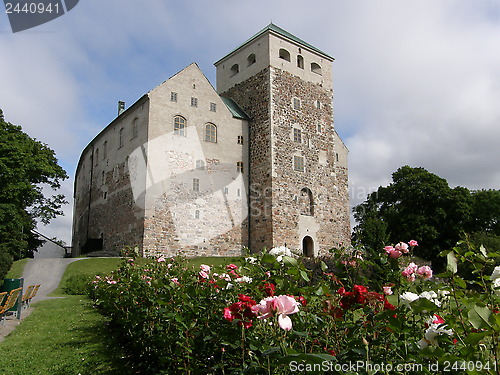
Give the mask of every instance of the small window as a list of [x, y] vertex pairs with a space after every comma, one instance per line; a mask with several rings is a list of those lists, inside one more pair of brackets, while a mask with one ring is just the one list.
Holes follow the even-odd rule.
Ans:
[[224, 193], [226, 196], [229, 192], [229, 191], [228, 187], [224, 187]]
[[205, 141], [215, 143], [217, 142], [217, 128], [214, 124], [208, 123], [210, 124], [206, 124], [205, 129]]
[[243, 162], [237, 162], [237, 172], [242, 173], [244, 172], [243, 167]]
[[243, 145], [244, 143], [244, 141], [243, 136], [238, 136], [237, 139], [237, 144]]
[[293, 108], [296, 110], [300, 110], [301, 108], [301, 103], [300, 99], [296, 98], [293, 98]]
[[312, 72], [320, 75], [322, 74], [322, 70], [320, 65], [316, 63], [312, 62], [314, 63], [311, 63], [311, 70]]
[[95, 162], [95, 166], [97, 166], [99, 162], [98, 159], [99, 161], [99, 149], [98, 147], [95, 151], [95, 157], [94, 155]]
[[194, 178], [193, 181], [193, 191], [198, 192], [200, 191], [200, 180], [196, 178]]
[[133, 121], [132, 128], [132, 139], [137, 137], [138, 135], [138, 120], [136, 117]]
[[107, 158], [107, 143], [109, 142], [105, 141], [104, 140], [103, 149], [103, 160]]
[[174, 119], [174, 134], [177, 135], [186, 136], [186, 121], [183, 117], [179, 116], [175, 116]]
[[123, 146], [123, 129], [122, 127], [119, 131], [119, 137], [118, 148], [124, 147]]
[[171, 102], [177, 102], [177, 92], [171, 92], [171, 96], [170, 98]]
[[101, 185], [104, 185], [105, 183], [105, 173], [103, 170], [101, 173]]
[[195, 219], [200, 219], [200, 211], [199, 210], [195, 210]]
[[256, 62], [256, 58], [255, 54], [251, 53], [253, 54], [250, 54], [247, 58], [247, 66], [249, 66], [255, 63]]
[[304, 69], [304, 60], [303, 56], [299, 55], [297, 57], [297, 67], [301, 68], [299, 69]]
[[196, 163], [196, 169], [199, 170], [204, 170], [205, 168], [205, 162], [202, 160], [197, 160]]
[[239, 73], [239, 65], [237, 64], [235, 64], [231, 67], [230, 72], [230, 76], [233, 76]]
[[198, 99], [195, 97], [191, 97], [191, 106], [193, 107], [197, 107], [198, 105]]
[[335, 154], [336, 162], [340, 161], [339, 160], [339, 154], [337, 153]]
[[293, 138], [295, 142], [302, 143], [302, 133], [301, 129], [295, 128], [293, 130]]
[[216, 103], [211, 102], [210, 105], [210, 111], [215, 112], [216, 112]]
[[321, 108], [321, 103], [318, 99], [315, 103], [317, 109], [320, 110]]
[[279, 58], [280, 58], [289, 62], [291, 61], [290, 53], [285, 49], [280, 49], [279, 52]]
[[241, 195], [241, 189], [237, 189], [237, 196], [240, 197]]
[[321, 124], [317, 124], [317, 132], [320, 133], [322, 132], [322, 125]]
[[304, 172], [304, 157], [300, 156], [294, 156], [294, 158], [293, 167], [295, 171]]

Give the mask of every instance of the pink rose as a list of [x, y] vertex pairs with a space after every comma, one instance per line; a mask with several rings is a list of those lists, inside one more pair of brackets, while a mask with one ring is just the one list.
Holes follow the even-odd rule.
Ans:
[[403, 253], [408, 253], [409, 251], [408, 246], [409, 245], [403, 242], [399, 242], [395, 247], [395, 249]]
[[395, 259], [400, 257], [403, 254], [400, 251], [396, 250], [391, 250], [393, 251], [388, 252], [390, 258], [395, 258]]
[[259, 319], [266, 319], [276, 314], [278, 317], [278, 323], [281, 328], [287, 331], [292, 330], [292, 322], [289, 315], [299, 312], [298, 306], [301, 305], [293, 297], [285, 295], [279, 295], [281, 296], [268, 297], [260, 301], [259, 304], [252, 307], [252, 311], [259, 314]]
[[428, 279], [432, 277], [433, 273], [431, 268], [428, 266], [423, 266], [417, 269], [419, 270], [416, 271], [418, 275], [422, 276], [424, 279]]
[[386, 252], [388, 254], [393, 251], [394, 251], [394, 247], [392, 246], [385, 246], [384, 249]]
[[202, 271], [208, 273], [209, 273], [211, 268], [210, 267], [210, 266], [204, 264], [200, 265], [201, 272]]
[[393, 292], [390, 286], [384, 286], [383, 289], [383, 293], [386, 295], [392, 295], [393, 293]]
[[418, 242], [415, 240], [411, 240], [410, 239], [409, 244], [411, 247], [418, 246]]
[[199, 276], [204, 279], [208, 279], [209, 277], [208, 273], [202, 270], [202, 271], [199, 272]]
[[237, 270], [238, 268], [238, 266], [234, 264], [228, 264], [226, 267], [226, 269], [231, 270]]
[[162, 256], [158, 258], [157, 261], [158, 263], [165, 262], [166, 261], [164, 257]]

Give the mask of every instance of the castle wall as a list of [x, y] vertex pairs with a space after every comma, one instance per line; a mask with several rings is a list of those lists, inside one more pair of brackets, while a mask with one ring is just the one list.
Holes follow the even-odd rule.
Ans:
[[[186, 256], [205, 255], [221, 255], [228, 256], [241, 255], [243, 246], [247, 246], [248, 233], [247, 220], [248, 158], [245, 145], [248, 141], [247, 121], [234, 117], [197, 66], [193, 64], [150, 92], [150, 129], [146, 155], [147, 170], [145, 196], [145, 225], [144, 248], [147, 255], [170, 255], [181, 254]], [[181, 116], [186, 122], [185, 131], [176, 133], [174, 126], [174, 116]], [[216, 141], [206, 141], [206, 124], [213, 124], [216, 128]], [[176, 100], [172, 101], [172, 93], [176, 93]], [[243, 144], [238, 143], [238, 137], [242, 137]], [[192, 98], [196, 99], [197, 106], [193, 105]], [[237, 169], [241, 162], [242, 172]]]

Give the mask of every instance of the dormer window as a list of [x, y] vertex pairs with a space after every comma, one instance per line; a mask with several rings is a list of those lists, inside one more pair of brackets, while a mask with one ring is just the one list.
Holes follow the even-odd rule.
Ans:
[[235, 64], [231, 67], [230, 72], [230, 76], [233, 76], [239, 73], [239, 65], [237, 64]]
[[255, 63], [256, 61], [256, 57], [254, 53], [253, 53], [249, 55], [247, 59], [247, 66], [249, 66]]
[[279, 58], [280, 58], [289, 62], [291, 61], [290, 53], [285, 49], [280, 49], [279, 52]]
[[312, 63], [311, 64], [311, 70], [314, 74], [315, 73], [319, 75], [322, 75], [322, 70], [320, 65], [314, 62]]
[[303, 56], [299, 55], [297, 57], [297, 67], [301, 69], [304, 69], [304, 60]]

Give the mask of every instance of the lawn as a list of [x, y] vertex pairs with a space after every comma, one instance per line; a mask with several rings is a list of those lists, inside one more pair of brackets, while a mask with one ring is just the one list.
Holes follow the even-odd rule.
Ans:
[[[107, 275], [118, 267], [122, 261], [120, 258], [93, 258], [80, 260], [69, 264], [58, 288], [50, 295], [64, 297], [37, 302], [32, 305], [34, 310], [0, 345], [0, 369], [1, 374], [18, 375], [45, 374], [56, 375], [79, 374], [83, 375], [116, 374], [124, 375], [133, 373], [119, 347], [117, 339], [113, 337], [105, 318], [93, 308], [91, 300], [84, 295], [65, 295], [65, 286], [73, 281], [92, 278], [96, 275]], [[203, 257], [188, 260], [196, 269], [202, 264], [215, 265], [231, 263], [241, 264], [242, 258], [222, 258]], [[16, 262], [9, 273], [9, 278], [20, 277], [26, 261]], [[140, 258], [136, 262], [147, 262], [152, 260]]]

